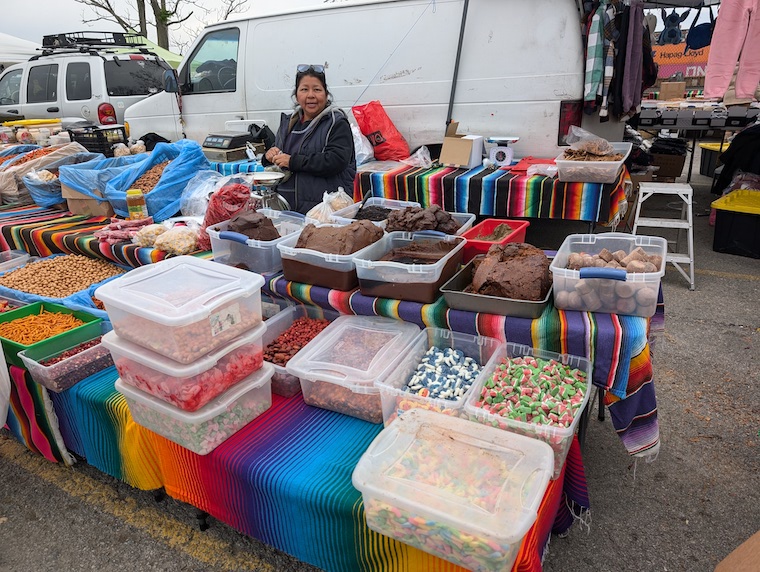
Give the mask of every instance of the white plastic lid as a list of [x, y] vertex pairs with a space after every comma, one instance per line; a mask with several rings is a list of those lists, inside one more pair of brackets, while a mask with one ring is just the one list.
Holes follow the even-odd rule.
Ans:
[[264, 286], [263, 276], [248, 271], [191, 256], [179, 256], [137, 268], [97, 288], [94, 295], [106, 304], [161, 324], [175, 327], [190, 324], [206, 317], [219, 307], [236, 299], [250, 296]]
[[480, 534], [510, 543], [519, 542], [533, 523], [553, 471], [554, 455], [550, 446], [535, 439], [454, 417], [416, 408], [397, 418], [376, 437], [359, 461], [353, 473], [353, 485], [359, 490], [396, 506], [400, 503], [419, 514], [429, 514], [456, 529]]
[[416, 325], [388, 318], [375, 316], [340, 316], [288, 361], [286, 369], [289, 374], [311, 381], [325, 381], [348, 387], [353, 391], [362, 393], [379, 391], [374, 387], [375, 380], [384, 379], [403, 356], [404, 351], [420, 330]]
[[109, 351], [113, 350], [126, 356], [131, 360], [147, 366], [154, 370], [174, 377], [183, 378], [199, 375], [215, 366], [222, 358], [241, 346], [255, 342], [263, 336], [267, 329], [267, 325], [263, 322], [253, 329], [234, 339], [217, 351], [208, 354], [189, 364], [182, 364], [117, 336], [114, 331], [108, 332], [101, 338], [101, 342]]
[[265, 361], [261, 368], [194, 412], [185, 411], [123, 382], [120, 378], [115, 381], [115, 389], [127, 398], [167, 416], [188, 424], [197, 425], [205, 422], [225, 412], [237, 400], [248, 392], [258, 388], [270, 381], [274, 373], [273, 367]]

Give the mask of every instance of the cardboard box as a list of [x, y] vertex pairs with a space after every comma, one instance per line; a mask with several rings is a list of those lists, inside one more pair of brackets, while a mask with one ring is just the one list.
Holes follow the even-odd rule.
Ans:
[[658, 179], [667, 178], [676, 178], [681, 176], [685, 162], [686, 156], [684, 155], [678, 155], [660, 154], [652, 153], [653, 165], [659, 167], [659, 170], [656, 172]]
[[660, 86], [659, 97], [660, 100], [666, 100], [683, 99], [686, 88], [686, 82], [662, 82]]
[[[90, 197], [72, 189], [66, 185], [61, 184], [62, 196], [67, 202], [68, 210], [74, 214], [90, 216], [110, 216], [114, 215], [114, 211], [110, 204], [107, 200], [100, 202]], [[98, 191], [94, 189], [93, 193], [99, 196], [103, 195]]]
[[484, 144], [482, 136], [457, 134], [458, 122], [452, 121], [448, 126], [446, 131], [439, 161], [442, 165], [453, 167], [470, 169], [482, 165], [483, 157]]
[[760, 559], [760, 532], [757, 532], [751, 537], [732, 552], [716, 566], [715, 572], [757, 572]]

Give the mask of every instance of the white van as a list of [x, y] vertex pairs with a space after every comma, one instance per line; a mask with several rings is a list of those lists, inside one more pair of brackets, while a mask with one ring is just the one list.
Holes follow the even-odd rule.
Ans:
[[40, 54], [25, 62], [8, 67], [0, 76], [0, 112], [5, 117], [18, 116], [25, 119], [79, 118], [103, 125], [123, 123], [125, 109], [164, 88], [165, 82], [164, 74], [172, 69], [167, 62], [143, 48], [134, 35], [116, 32], [75, 32], [45, 36]]
[[458, 53], [460, 58], [450, 118], [459, 122], [459, 132], [489, 136], [519, 136], [516, 155], [556, 156], [563, 125], [580, 122], [584, 61], [579, 10], [576, 0], [470, 0], [460, 50], [459, 41], [465, 0], [348, 0], [290, 12], [265, 15], [208, 26], [193, 43], [178, 70], [179, 93], [161, 92], [129, 108], [125, 115], [132, 139], [152, 131], [172, 141], [185, 137], [201, 142], [210, 133], [224, 132], [228, 120], [264, 120], [276, 132], [281, 112], [291, 110], [297, 64], [324, 64], [327, 82], [336, 104], [348, 112], [352, 106], [378, 99], [413, 149], [422, 144], [441, 143], [444, 137]]

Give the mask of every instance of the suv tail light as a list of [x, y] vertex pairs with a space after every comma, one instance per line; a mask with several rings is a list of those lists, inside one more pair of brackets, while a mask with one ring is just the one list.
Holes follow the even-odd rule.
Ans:
[[99, 123], [103, 125], [116, 124], [117, 122], [115, 110], [113, 106], [109, 103], [101, 103], [98, 107], [98, 119]]
[[560, 146], [567, 145], [564, 138], [569, 134], [571, 125], [581, 126], [583, 115], [583, 102], [579, 100], [560, 101], [560, 110], [557, 145]]

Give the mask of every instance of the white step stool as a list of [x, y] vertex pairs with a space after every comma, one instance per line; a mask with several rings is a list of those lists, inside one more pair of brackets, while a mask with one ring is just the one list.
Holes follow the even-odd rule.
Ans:
[[[668, 241], [670, 245], [675, 243], [675, 252], [667, 252], [666, 261], [672, 264], [689, 283], [689, 290], [695, 290], [694, 269], [694, 253], [692, 203], [693, 189], [689, 184], [675, 183], [642, 182], [639, 186], [639, 195], [634, 216], [632, 233], [636, 235], [639, 227], [678, 229], [677, 241]], [[667, 218], [640, 217], [642, 203], [654, 195], [665, 195], [676, 196], [682, 200], [681, 217], [677, 219]], [[678, 244], [681, 229], [686, 230], [688, 243], [687, 253], [681, 253]], [[689, 264], [689, 273], [685, 271], [681, 264]]]

